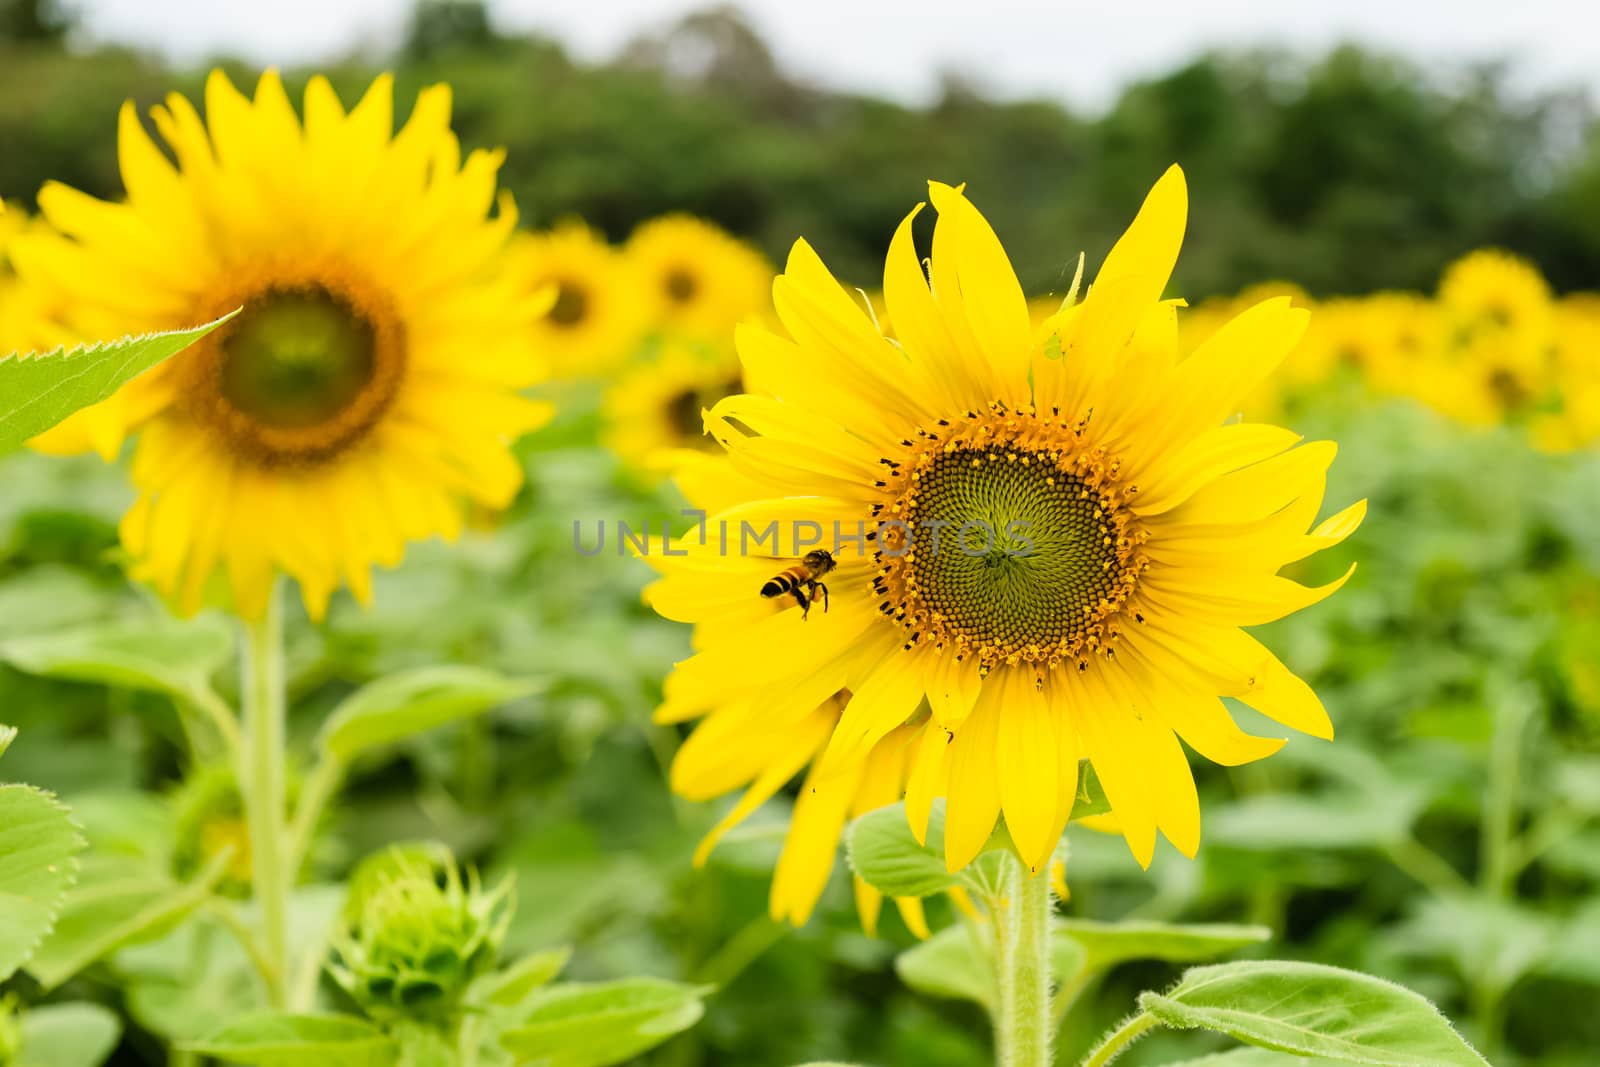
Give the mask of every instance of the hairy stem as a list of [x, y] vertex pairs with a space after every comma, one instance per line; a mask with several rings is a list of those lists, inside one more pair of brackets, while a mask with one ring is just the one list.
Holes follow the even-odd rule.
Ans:
[[1051, 1060], [1051, 1040], [1054, 1028], [1050, 1012], [1050, 983], [1049, 930], [1052, 904], [1048, 873], [1031, 874], [1016, 857], [1009, 857], [1004, 908], [996, 923], [999, 937], [997, 961], [998, 1015], [998, 1039], [1001, 1067], [1049, 1067]]
[[290, 873], [284, 861], [285, 835], [285, 688], [281, 597], [275, 587], [263, 618], [244, 624], [241, 683], [245, 729], [244, 764], [238, 777], [245, 804], [250, 838], [253, 893], [262, 917], [262, 953], [272, 967], [267, 996], [275, 1008], [285, 1005], [288, 955], [287, 936], [287, 903]]
[[1108, 1036], [1102, 1042], [1084, 1061], [1082, 1067], [1104, 1067], [1142, 1035], [1160, 1024], [1153, 1016], [1142, 1012], [1130, 1018]]

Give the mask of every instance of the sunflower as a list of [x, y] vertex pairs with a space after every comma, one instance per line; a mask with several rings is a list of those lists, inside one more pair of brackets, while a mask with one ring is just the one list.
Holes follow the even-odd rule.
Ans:
[[740, 369], [737, 357], [729, 347], [670, 337], [616, 377], [602, 399], [603, 443], [636, 471], [660, 474], [682, 462], [681, 452], [716, 449], [716, 442], [705, 434], [701, 412], [720, 398], [741, 388]]
[[[1348, 536], [1364, 516], [1364, 501], [1317, 525], [1333, 443], [1304, 444], [1288, 429], [1231, 420], [1239, 404], [1297, 344], [1309, 314], [1281, 296], [1247, 309], [1179, 363], [1175, 301], [1161, 301], [1187, 221], [1186, 184], [1175, 166], [1157, 184], [1083, 300], [1060, 311], [1044, 344], [1035, 343], [1024, 298], [999, 239], [959, 188], [929, 184], [938, 218], [928, 276], [912, 242], [913, 210], [893, 236], [883, 286], [899, 343], [888, 342], [802, 239], [773, 288], [786, 337], [752, 324], [737, 334], [747, 392], [718, 402], [705, 423], [757, 491], [713, 518], [707, 537], [682, 539], [683, 556], [650, 556], [661, 575], [646, 593], [658, 613], [697, 626], [697, 653], [675, 666], [666, 689], [676, 715], [711, 710], [745, 692], [770, 730], [805, 719], [834, 694], [850, 691], [810, 773], [817, 783], [844, 776], [928, 708], [936, 740], [908, 754], [906, 806], [913, 833], [924, 836], [933, 798], [946, 797], [944, 852], [950, 870], [962, 869], [985, 847], [1001, 816], [1021, 858], [1036, 871], [1046, 863], [1071, 813], [1082, 758], [1091, 761], [1134, 856], [1148, 866], [1159, 831], [1189, 856], [1198, 848], [1200, 817], [1194, 782], [1179, 737], [1212, 761], [1231, 765], [1267, 757], [1285, 741], [1243, 733], [1219, 698], [1234, 697], [1301, 733], [1331, 737], [1329, 717], [1309, 687], [1242, 627], [1265, 623], [1326, 598], [1349, 577], [1308, 588], [1275, 572]], [[775, 566], [763, 553], [799, 555], [801, 537], [821, 536], [834, 557], [828, 606], [803, 616], [794, 599], [757, 596]]]
[[1554, 324], [1554, 372], [1558, 382], [1556, 410], [1535, 416], [1531, 429], [1535, 442], [1546, 451], [1568, 452], [1600, 441], [1600, 296], [1593, 294], [1570, 294], [1556, 304]]
[[25, 284], [16, 274], [11, 261], [11, 250], [19, 238], [47, 231], [47, 225], [36, 217], [31, 216], [18, 205], [0, 202], [0, 356], [22, 351], [49, 349], [72, 340], [54, 319], [62, 311], [62, 301], [54, 294], [38, 286]]
[[423, 91], [403, 128], [392, 131], [392, 81], [380, 77], [348, 114], [323, 77], [307, 84], [302, 123], [275, 72], [262, 75], [252, 101], [215, 71], [205, 89], [206, 119], [176, 93], [151, 115], [176, 164], [146, 133], [131, 103], [120, 112], [119, 152], [127, 200], [107, 203], [56, 183], [40, 191], [40, 208], [60, 233], [19, 238], [12, 250], [21, 273], [68, 295], [69, 329], [85, 338], [190, 325], [242, 307], [241, 314], [200, 343], [42, 438], [46, 451], [95, 449], [110, 459], [130, 432], [142, 429], [131, 466], [138, 497], [120, 527], [133, 570], [189, 612], [200, 607], [213, 574], [225, 574], [236, 611], [251, 618], [263, 612], [276, 572], [297, 578], [309, 612], [320, 617], [332, 590], [343, 582], [365, 604], [372, 564], [396, 565], [408, 541], [458, 533], [465, 500], [503, 507], [522, 480], [507, 442], [548, 418], [547, 408], [515, 395], [534, 378], [527, 352], [530, 326], [544, 308], [505, 271], [503, 251], [516, 219], [508, 196], [495, 197], [499, 152], [462, 153], [449, 127], [450, 93], [443, 85]]
[[550, 231], [520, 235], [514, 242], [512, 253], [513, 270], [530, 294], [554, 286], [554, 303], [535, 327], [535, 351], [545, 358], [555, 373], [565, 376], [602, 376], [626, 357], [639, 339], [644, 325], [643, 311], [636, 295], [629, 261], [584, 223], [575, 220], [564, 222]]
[[749, 316], [765, 313], [769, 306], [767, 291], [771, 267], [758, 251], [707, 221], [682, 213], [659, 217], [637, 227], [624, 248], [635, 272], [642, 303], [650, 322], [662, 332], [715, 343], [725, 343], [734, 327]]
[[1547, 283], [1533, 264], [1498, 249], [1479, 249], [1447, 266], [1437, 295], [1449, 331], [1442, 366], [1433, 379], [1434, 392], [1427, 398], [1442, 410], [1470, 423], [1488, 424], [1519, 416], [1538, 404], [1548, 391], [1554, 303]]

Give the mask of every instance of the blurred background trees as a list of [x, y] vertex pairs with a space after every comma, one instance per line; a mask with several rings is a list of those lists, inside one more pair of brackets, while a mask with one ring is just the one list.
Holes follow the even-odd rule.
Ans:
[[[347, 93], [366, 83], [375, 67], [395, 69], [404, 93], [442, 79], [457, 89], [459, 129], [466, 144], [508, 148], [507, 180], [532, 225], [580, 214], [617, 239], [641, 219], [671, 209], [692, 210], [750, 237], [778, 257], [796, 234], [805, 234], [845, 277], [872, 284], [886, 237], [928, 177], [967, 182], [1012, 249], [1025, 284], [1041, 292], [1063, 287], [1077, 249], [1101, 255], [1151, 180], [1173, 159], [1186, 165], [1198, 206], [1179, 284], [1190, 297], [1231, 290], [1268, 277], [1292, 278], [1319, 294], [1397, 287], [1431, 288], [1444, 262], [1473, 246], [1499, 244], [1541, 263], [1559, 290], [1600, 285], [1600, 132], [1591, 103], [1580, 94], [1519, 95], [1497, 67], [1440, 73], [1347, 46], [1316, 59], [1273, 52], [1209, 53], [1168, 74], [1128, 86], [1104, 115], [1079, 113], [1068, 100], [998, 101], [954, 77], [927, 108], [815, 89], [790, 77], [737, 9], [715, 6], [638, 37], [608, 64], [580, 65], [555, 40], [501, 33], [481, 0], [423, 0], [392, 55], [355, 55], [334, 64], [336, 80]], [[0, 0], [0, 194], [26, 201], [51, 177], [99, 194], [115, 193], [115, 114], [125, 97], [147, 106], [167, 90], [198, 91], [202, 69], [170, 70], [156, 57], [75, 44], [70, 8], [54, 0]]]

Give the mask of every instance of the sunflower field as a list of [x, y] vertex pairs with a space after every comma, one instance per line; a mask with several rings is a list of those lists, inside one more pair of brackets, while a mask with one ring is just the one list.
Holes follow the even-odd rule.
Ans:
[[926, 108], [818, 90], [791, 79], [736, 11], [692, 14], [600, 65], [575, 61], [554, 41], [502, 32], [481, 3], [421, 0], [396, 46], [312, 69], [181, 65], [87, 40], [55, 4], [2, 0], [0, 38], [0, 1067], [245, 1064], [257, 1067], [1104, 1067], [1587, 1067], [1600, 1062], [1600, 119], [1582, 94], [1521, 96], [1490, 68], [1447, 83], [1398, 59], [1343, 46], [1321, 57], [1219, 52], [1130, 87], [1097, 119], [1047, 101], [1002, 103], [953, 77]]

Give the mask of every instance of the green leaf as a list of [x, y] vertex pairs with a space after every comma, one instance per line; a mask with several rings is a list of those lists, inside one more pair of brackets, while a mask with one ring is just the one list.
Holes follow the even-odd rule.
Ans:
[[179, 620], [166, 617], [112, 621], [79, 628], [0, 641], [0, 659], [27, 673], [126, 688], [158, 691], [185, 698], [208, 686], [211, 675], [233, 652], [233, 630], [221, 616], [206, 616], [191, 620]]
[[469, 718], [536, 690], [538, 684], [528, 679], [511, 678], [492, 671], [474, 667], [443, 665], [415, 669], [390, 675], [365, 685], [341, 702], [324, 724], [317, 741], [321, 749], [344, 763], [363, 751], [402, 740], [454, 721]]
[[1189, 1059], [1162, 1065], [1162, 1067], [1337, 1067], [1343, 1062], [1322, 1057], [1304, 1057], [1282, 1053], [1262, 1048], [1238, 1048], [1193, 1059]]
[[939, 799], [934, 802], [928, 822], [926, 843], [918, 843], [911, 831], [903, 802], [875, 810], [854, 820], [846, 833], [846, 853], [852, 870], [874, 888], [891, 897], [926, 897], [954, 885], [957, 879], [947, 870], [943, 854], [944, 803]]
[[78, 867], [76, 856], [86, 844], [62, 803], [43, 791], [24, 785], [0, 785], [0, 917], [0, 981], [4, 981], [32, 957], [37, 947], [54, 926]]
[[117, 1046], [122, 1028], [119, 1018], [111, 1011], [93, 1003], [67, 1003], [30, 1008], [22, 1017], [20, 1051], [14, 1067], [99, 1067]]
[[1333, 793], [1317, 796], [1273, 795], [1251, 798], [1220, 809], [1208, 816], [1206, 832], [1208, 841], [1243, 850], [1277, 852], [1293, 850], [1368, 850], [1405, 838], [1424, 804], [1422, 789], [1358, 795]]
[[218, 853], [195, 880], [184, 885], [138, 870], [130, 871], [125, 863], [108, 863], [86, 871], [81, 883], [68, 893], [53, 934], [37, 950], [27, 968], [46, 990], [53, 989], [90, 964], [125, 945], [159, 937], [193, 912], [211, 893], [232, 858], [231, 849]]
[[552, 987], [535, 998], [520, 1025], [505, 1030], [500, 1041], [526, 1067], [602, 1067], [623, 1062], [691, 1027], [703, 1014], [702, 998], [710, 989], [651, 978], [634, 978], [605, 983], [572, 983]]
[[965, 922], [946, 928], [902, 953], [895, 960], [895, 972], [909, 988], [932, 997], [969, 1000], [992, 1009], [995, 1001], [995, 991], [992, 953], [986, 940]]
[[319, 1015], [263, 1012], [230, 1020], [201, 1040], [183, 1045], [184, 1050], [251, 1067], [389, 1067], [399, 1060], [399, 1046], [374, 1025], [354, 1016], [326, 1014]]
[[469, 999], [472, 1003], [501, 1008], [510, 1008], [519, 1005], [558, 975], [570, 958], [572, 951], [569, 946], [525, 956], [503, 971], [485, 976], [477, 981]]
[[193, 329], [150, 334], [27, 356], [12, 354], [0, 358], [0, 453], [11, 451], [79, 410], [106, 399], [132, 378], [179, 352], [227, 320], [236, 312], [208, 324]]
[[1158, 959], [1173, 962], [1192, 962], [1209, 959], [1237, 949], [1270, 940], [1271, 930], [1267, 927], [1225, 924], [1171, 924], [1142, 921], [1103, 922], [1084, 919], [1066, 919], [1058, 922], [1053, 929], [1053, 939], [1069, 939], [1084, 950], [1086, 968], [1100, 972], [1130, 959]]
[[1486, 1060], [1473, 1050], [1429, 1001], [1414, 992], [1373, 976], [1316, 964], [1286, 961], [1237, 962], [1190, 969], [1167, 994], [1144, 993], [1139, 1000], [1140, 1008], [1166, 1025], [1183, 1029], [1202, 1028], [1220, 1032], [1252, 1045], [1300, 1056], [1321, 1056], [1342, 1062], [1389, 1067], [1488, 1067]]
[[17, 736], [19, 732], [17, 728], [0, 724], [0, 755], [4, 755]]

